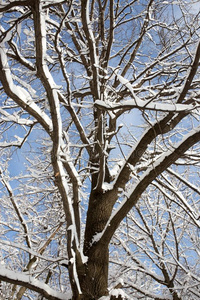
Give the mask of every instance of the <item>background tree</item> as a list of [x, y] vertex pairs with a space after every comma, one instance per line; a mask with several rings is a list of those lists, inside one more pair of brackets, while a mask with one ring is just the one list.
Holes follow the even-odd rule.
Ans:
[[[12, 299], [101, 299], [119, 299], [131, 297], [137, 299], [182, 299], [191, 295], [196, 300], [199, 296], [199, 199], [198, 179], [199, 175], [199, 149], [198, 144], [200, 136], [199, 117], [199, 62], [200, 54], [198, 1], [137, 1], [119, 0], [102, 1], [98, 0], [68, 1], [6, 1], [0, 3], [1, 22], [0, 55], [1, 105], [1, 181], [1, 265], [0, 274], [2, 295]], [[14, 177], [12, 159], [16, 149], [26, 157], [26, 163]], [[116, 282], [116, 276], [120, 276], [121, 280]]]

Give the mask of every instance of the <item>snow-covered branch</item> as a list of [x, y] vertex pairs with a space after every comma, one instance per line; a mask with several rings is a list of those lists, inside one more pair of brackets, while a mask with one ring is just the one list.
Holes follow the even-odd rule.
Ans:
[[28, 247], [31, 248], [32, 246], [32, 244], [30, 240], [30, 236], [29, 232], [28, 227], [24, 218], [16, 201], [11, 187], [9, 183], [5, 178], [1, 169], [0, 167], [0, 175], [2, 179], [2, 181], [6, 188], [9, 195], [10, 200], [13, 206], [14, 210], [17, 215], [22, 227], [23, 227], [25, 239]]
[[24, 118], [22, 118], [16, 114], [10, 114], [5, 110], [1, 108], [0, 109], [0, 114], [2, 115], [1, 118], [2, 121], [11, 122], [21, 125], [25, 125], [30, 126], [34, 124], [34, 121], [33, 120], [29, 120]]
[[[52, 130], [52, 123], [49, 117], [41, 109], [37, 106], [28, 92], [22, 87], [15, 85], [14, 81], [13, 80], [7, 57], [7, 51], [5, 42], [2, 42], [0, 46], [0, 75], [1, 81], [5, 90], [10, 97], [11, 98], [20, 106], [27, 111], [44, 127], [46, 131], [50, 134]], [[28, 125], [30, 123], [29, 119], [28, 121]]]
[[101, 108], [99, 109], [111, 111], [122, 109], [124, 111], [130, 110], [136, 108], [143, 110], [147, 110], [167, 112], [175, 112], [173, 113], [185, 112], [194, 110], [199, 107], [197, 106], [199, 105], [185, 104], [175, 104], [159, 103], [141, 100], [140, 98], [135, 95], [134, 95], [133, 99], [121, 101], [120, 103], [115, 103], [107, 101], [105, 102], [100, 100], [96, 100], [95, 102], [95, 106]]
[[64, 294], [59, 292], [54, 289], [51, 288], [46, 284], [40, 281], [29, 275], [24, 274], [16, 271], [12, 271], [6, 268], [1, 265], [0, 272], [0, 280], [13, 284], [17, 284], [18, 285], [23, 286], [39, 293], [45, 297], [46, 299], [53, 300], [64, 300], [71, 299], [71, 293], [67, 294]]

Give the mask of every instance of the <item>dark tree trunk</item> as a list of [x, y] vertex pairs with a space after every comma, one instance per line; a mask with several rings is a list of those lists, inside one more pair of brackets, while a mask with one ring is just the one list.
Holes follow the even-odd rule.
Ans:
[[104, 194], [100, 192], [93, 191], [90, 197], [89, 206], [88, 210], [85, 234], [84, 255], [88, 257], [88, 259], [84, 272], [81, 273], [79, 278], [83, 295], [82, 299], [87, 300], [98, 299], [103, 296], [108, 295], [108, 274], [109, 252], [109, 243], [104, 243], [104, 244], [100, 241], [95, 242], [93, 239], [96, 234], [102, 232], [110, 216], [111, 210], [112, 208], [108, 200], [104, 198]]
[[88, 300], [96, 300], [103, 296], [108, 295], [108, 289], [107, 291], [108, 283], [108, 263], [109, 259], [108, 251], [108, 247], [100, 244], [91, 247], [87, 253], [88, 259], [88, 261], [85, 267], [85, 272], [80, 278], [81, 290], [82, 288], [83, 295], [81, 299]]

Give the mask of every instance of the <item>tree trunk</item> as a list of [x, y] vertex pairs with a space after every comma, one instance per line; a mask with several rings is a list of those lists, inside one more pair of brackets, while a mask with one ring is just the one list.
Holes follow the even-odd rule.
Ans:
[[108, 267], [109, 255], [108, 246], [105, 246], [100, 244], [92, 246], [86, 254], [88, 257], [88, 261], [85, 268], [85, 272], [80, 278], [80, 283], [83, 295], [80, 299], [89, 300], [96, 300], [103, 296], [108, 295], [108, 289], [107, 291], [108, 283]]
[[109, 252], [109, 243], [95, 242], [93, 239], [96, 234], [102, 232], [110, 216], [111, 210], [112, 208], [108, 200], [105, 199], [103, 193], [95, 191], [92, 191], [90, 197], [89, 206], [87, 216], [84, 245], [84, 255], [88, 257], [88, 260], [85, 266], [85, 271], [79, 276], [81, 288], [83, 293], [82, 299], [87, 300], [94, 300], [98, 299], [103, 296], [108, 295], [108, 274]]

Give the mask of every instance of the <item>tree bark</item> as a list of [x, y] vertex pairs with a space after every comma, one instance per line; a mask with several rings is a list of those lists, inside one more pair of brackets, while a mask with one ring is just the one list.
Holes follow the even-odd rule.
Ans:
[[85, 272], [80, 278], [80, 283], [83, 295], [80, 299], [89, 300], [96, 300], [103, 296], [108, 295], [108, 289], [107, 291], [108, 281], [108, 268], [109, 256], [108, 245], [103, 245], [99, 243], [100, 244], [96, 243], [98, 244], [92, 246], [87, 252], [86, 255], [88, 255], [88, 261], [86, 266], [85, 267]]
[[90, 196], [89, 207], [88, 209], [86, 226], [84, 244], [84, 255], [88, 257], [88, 261], [80, 271], [79, 269], [79, 280], [81, 288], [82, 293], [83, 293], [80, 299], [89, 300], [94, 300], [98, 299], [103, 296], [108, 295], [108, 275], [109, 253], [109, 243], [103, 243], [100, 241], [94, 241], [95, 234], [102, 232], [111, 214], [112, 206], [108, 200], [102, 192], [98, 192], [93, 190]]

